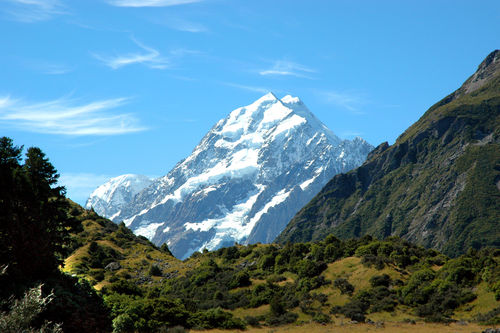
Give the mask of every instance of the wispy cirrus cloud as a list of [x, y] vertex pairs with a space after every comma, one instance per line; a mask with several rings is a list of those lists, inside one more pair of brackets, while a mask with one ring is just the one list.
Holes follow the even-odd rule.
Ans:
[[69, 73], [73, 71], [73, 68], [65, 64], [36, 60], [27, 60], [23, 62], [26, 67], [30, 69], [34, 70], [40, 73], [50, 75], [61, 75]]
[[14, 20], [26, 23], [30, 23], [48, 20], [55, 16], [66, 13], [64, 5], [58, 0], [5, 0], [2, 10], [4, 12], [11, 18]]
[[13, 99], [9, 96], [0, 97], [0, 127], [14, 128], [22, 131], [31, 132], [75, 136], [87, 135], [96, 136], [117, 135], [147, 130], [141, 125], [136, 117], [128, 113], [118, 113], [110, 111], [126, 104], [130, 100], [126, 98], [119, 98], [103, 100], [80, 104], [77, 100], [64, 98], [43, 102], [32, 103], [19, 99]]
[[261, 93], [264, 94], [274, 90], [268, 88], [262, 87], [245, 85], [229, 82], [220, 82], [220, 84], [231, 87], [243, 90]]
[[368, 102], [362, 94], [353, 92], [326, 91], [321, 91], [316, 93], [320, 95], [320, 96], [326, 103], [335, 105], [350, 112], [354, 114], [367, 114], [361, 109]]
[[151, 47], [145, 45], [133, 38], [132, 37], [133, 42], [144, 52], [132, 53], [121, 55], [109, 56], [92, 53], [93, 56], [107, 66], [113, 69], [117, 69], [126, 66], [136, 64], [142, 64], [150, 68], [155, 69], [166, 69], [169, 65], [169, 61], [164, 57], [162, 57], [159, 51]]
[[277, 60], [270, 68], [259, 71], [259, 74], [265, 76], [293, 76], [303, 78], [311, 78], [309, 74], [316, 73], [316, 70], [310, 68], [300, 64], [293, 62], [285, 60]]
[[108, 0], [107, 3], [114, 6], [123, 7], [164, 7], [182, 5], [193, 3], [201, 2], [206, 0]]
[[185, 32], [196, 33], [203, 33], [208, 31], [207, 27], [200, 23], [187, 20], [179, 18], [171, 17], [167, 17], [161, 20], [155, 20], [154, 23], [164, 25], [172, 29]]

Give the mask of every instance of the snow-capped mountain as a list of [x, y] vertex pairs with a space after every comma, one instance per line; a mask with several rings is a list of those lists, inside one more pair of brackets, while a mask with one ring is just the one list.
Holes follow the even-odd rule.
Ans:
[[347, 171], [362, 164], [373, 147], [362, 139], [341, 140], [315, 117], [297, 97], [286, 96], [280, 100], [271, 92], [249, 105], [232, 111], [227, 118], [220, 120], [204, 137], [187, 158], [180, 162], [166, 175], [157, 179], [150, 185], [136, 195], [131, 202], [105, 215], [117, 222], [122, 221], [136, 233], [147, 237], [157, 244], [166, 243], [176, 257], [185, 258], [205, 248], [210, 250], [238, 243], [271, 242], [284, 228], [289, 221], [335, 174]]
[[146, 176], [133, 174], [126, 174], [110, 179], [110, 180], [93, 191], [86, 203], [85, 207], [88, 209], [92, 208], [100, 215], [113, 219], [119, 213], [123, 206], [131, 202], [135, 195], [151, 184], [152, 180]]

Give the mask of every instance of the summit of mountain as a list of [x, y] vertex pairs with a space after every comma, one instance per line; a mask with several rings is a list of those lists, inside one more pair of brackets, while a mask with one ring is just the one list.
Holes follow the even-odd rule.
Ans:
[[341, 140], [311, 113], [300, 99], [289, 95], [279, 99], [272, 93], [268, 93], [247, 106], [237, 108], [214, 125], [188, 157], [178, 163], [170, 172], [154, 181], [134, 196], [111, 215], [94, 207], [95, 211], [118, 222], [122, 221], [137, 234], [145, 236], [157, 244], [166, 243], [176, 257], [185, 258], [194, 252], [206, 249], [212, 250], [236, 243], [272, 242], [298, 210], [312, 198], [326, 183], [335, 174], [347, 171], [361, 164], [373, 147], [361, 138], [350, 140]]

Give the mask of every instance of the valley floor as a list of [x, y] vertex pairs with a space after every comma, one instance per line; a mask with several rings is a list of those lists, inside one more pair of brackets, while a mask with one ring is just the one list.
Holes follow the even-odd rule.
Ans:
[[269, 327], [254, 328], [250, 326], [246, 331], [228, 330], [219, 330], [219, 329], [203, 331], [209, 333], [223, 333], [234, 332], [257, 333], [297, 333], [301, 332], [314, 333], [354, 333], [369, 332], [392, 333], [417, 333], [421, 332], [430, 333], [440, 333], [444, 332], [463, 333], [481, 333], [490, 326], [481, 326], [473, 323], [461, 324], [454, 323], [450, 324], [427, 323], [421, 322], [414, 324], [407, 323], [387, 322], [381, 327], [374, 324], [344, 324], [338, 322], [325, 325], [315, 323], [299, 325], [291, 325], [273, 328]]

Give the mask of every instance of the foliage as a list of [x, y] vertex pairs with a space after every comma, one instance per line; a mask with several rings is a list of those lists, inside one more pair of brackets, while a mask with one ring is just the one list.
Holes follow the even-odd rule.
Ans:
[[156, 265], [152, 264], [150, 269], [148, 273], [151, 276], [162, 276], [162, 272], [160, 268]]
[[[295, 322], [301, 313], [317, 323], [327, 323], [332, 319], [325, 312], [337, 313], [357, 321], [363, 321], [374, 312], [393, 312], [399, 307], [406, 307], [426, 320], [449, 321], [456, 309], [475, 299], [474, 289], [480, 282], [487, 286], [490, 293], [500, 295], [500, 252], [492, 249], [471, 250], [461, 257], [450, 259], [436, 251], [423, 248], [396, 237], [378, 240], [369, 236], [344, 241], [330, 235], [317, 242], [242, 246], [238, 244], [212, 252], [204, 251], [183, 262], [172, 257], [166, 245], [159, 248], [143, 237], [136, 236], [122, 223], [117, 225], [64, 199], [62, 190], [53, 192], [50, 185], [55, 172], [40, 151], [31, 151], [28, 166], [21, 164], [20, 155], [21, 149], [4, 140], [4, 155], [12, 157], [1, 159], [0, 180], [22, 188], [29, 185], [29, 195], [20, 196], [19, 202], [9, 208], [9, 217], [22, 220], [40, 213], [37, 222], [45, 219], [44, 227], [59, 223], [59, 236], [52, 236], [51, 246], [40, 251], [45, 267], [30, 266], [36, 257], [9, 261], [9, 274], [0, 276], [1, 282], [9, 282], [20, 295], [31, 287], [35, 277], [44, 281], [44, 294], [54, 298], [35, 319], [39, 328], [45, 322], [61, 322], [62, 329], [73, 332], [90, 331], [141, 332], [179, 330], [186, 328], [209, 329], [214, 328], [241, 329], [248, 325], [257, 326], [262, 325], [275, 326]], [[340, 271], [332, 274], [331, 267], [343, 260], [351, 260], [353, 255], [364, 265], [355, 268], [372, 272], [362, 285], [352, 277], [355, 272]], [[32, 205], [36, 193], [39, 209], [29, 208], [29, 214], [16, 217], [16, 204]], [[50, 207], [49, 200], [57, 201], [58, 192], [65, 203], [54, 207], [56, 215], [46, 216], [43, 207]], [[55, 265], [70, 252], [64, 270], [78, 275], [79, 279], [60, 273]], [[491, 309], [478, 320], [492, 322], [496, 320], [496, 312]], [[6, 258], [16, 246], [2, 244], [0, 258]], [[4, 217], [0, 237], [5, 240], [10, 221]], [[338, 289], [344, 301], [335, 306], [329, 304]], [[246, 320], [233, 316], [230, 311], [237, 309]], [[24, 269], [28, 270], [27, 278], [18, 274]], [[37, 175], [45, 174], [40, 181], [36, 181]], [[101, 289], [98, 294], [91, 286]], [[262, 311], [254, 316], [253, 311]], [[35, 228], [29, 224], [25, 228]]]
[[11, 300], [9, 312], [0, 312], [0, 331], [6, 333], [34, 332], [39, 331], [50, 333], [62, 333], [61, 324], [52, 324], [51, 322], [45, 321], [39, 330], [32, 327], [32, 324], [35, 320], [46, 307], [48, 303], [53, 300], [54, 295], [50, 294], [44, 297], [42, 294], [42, 285], [28, 290], [20, 300]]
[[338, 288], [340, 290], [341, 294], [345, 294], [352, 295], [354, 291], [354, 286], [348, 282], [348, 280], [344, 278], [336, 278], [334, 282], [334, 287]]
[[63, 257], [67, 254], [65, 245], [69, 238], [69, 231], [77, 226], [74, 220], [67, 216], [68, 204], [64, 196], [65, 188], [56, 185], [59, 175], [39, 148], [34, 147], [27, 149], [25, 163], [21, 163], [22, 147], [14, 146], [11, 139], [4, 137], [0, 139], [0, 212], [0, 265], [9, 265], [9, 275], [3, 277], [4, 286], [10, 283], [17, 285], [21, 282], [44, 277], [55, 271], [62, 262]]
[[[3, 302], [3, 310], [7, 310], [9, 293], [15, 298], [22, 298], [11, 305], [10, 316], [3, 317], [13, 319], [19, 323], [23, 321], [25, 326], [36, 316], [33, 326], [36, 330], [57, 330], [56, 326], [47, 326], [46, 322], [60, 323], [63, 331], [80, 332], [84, 330], [98, 331], [109, 331], [110, 319], [101, 299], [88, 284], [81, 284], [76, 279], [61, 273], [58, 268], [63, 264], [63, 260], [75, 246], [70, 233], [81, 231], [82, 227], [72, 215], [71, 203], [65, 197], [65, 189], [57, 184], [59, 175], [40, 148], [33, 147], [26, 150], [25, 160], [22, 160], [23, 147], [14, 146], [12, 139], [1, 137], [0, 144], [0, 267], [9, 266], [5, 273], [0, 275], [0, 302]], [[14, 322], [9, 322], [8, 326], [16, 327]], [[34, 287], [41, 283], [45, 286], [42, 288]], [[16, 329], [22, 330], [19, 325]]]

